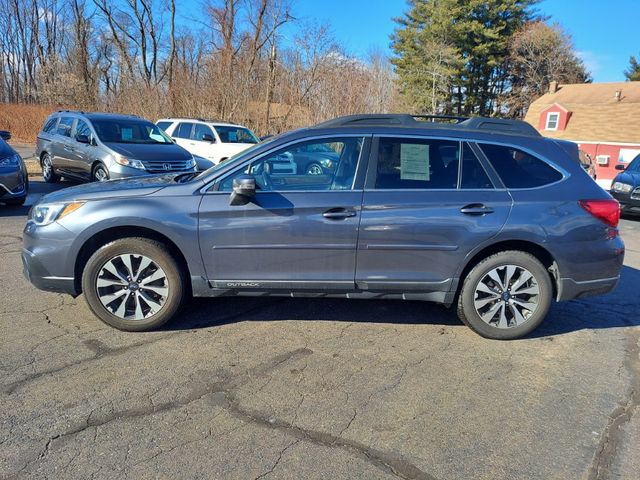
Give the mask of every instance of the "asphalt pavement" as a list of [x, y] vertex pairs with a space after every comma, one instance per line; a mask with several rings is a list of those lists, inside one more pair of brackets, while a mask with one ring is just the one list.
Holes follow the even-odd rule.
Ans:
[[0, 478], [60, 478], [370, 479], [385, 478], [426, 479], [640, 479], [640, 220], [624, 219], [620, 227], [628, 250], [620, 286], [610, 295], [554, 305], [544, 325], [527, 339], [504, 342], [484, 340], [459, 323], [454, 313], [440, 306], [417, 302], [322, 299], [249, 298], [193, 300], [186, 305], [176, 321], [155, 333], [123, 333], [103, 325], [91, 315], [83, 300], [36, 290], [21, 276], [21, 233], [29, 206], [52, 187], [35, 177], [26, 207], [0, 209]]

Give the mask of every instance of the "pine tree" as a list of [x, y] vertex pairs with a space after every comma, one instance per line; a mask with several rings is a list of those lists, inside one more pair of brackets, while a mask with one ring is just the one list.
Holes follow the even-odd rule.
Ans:
[[521, 26], [537, 17], [532, 8], [539, 0], [409, 0], [409, 11], [402, 18], [396, 19], [398, 26], [392, 38], [392, 46], [396, 55], [393, 61], [400, 79], [402, 91], [416, 106], [425, 107], [425, 99], [434, 97], [434, 77], [439, 86], [438, 91], [448, 90], [448, 96], [441, 95], [439, 99], [439, 112], [488, 115], [494, 113], [497, 99], [508, 86], [508, 69], [509, 39]]
[[630, 56], [630, 62], [629, 69], [625, 70], [624, 74], [628, 81], [640, 81], [640, 64], [635, 56]]

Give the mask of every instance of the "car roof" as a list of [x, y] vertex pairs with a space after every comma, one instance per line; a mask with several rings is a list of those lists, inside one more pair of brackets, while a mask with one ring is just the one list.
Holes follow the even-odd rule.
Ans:
[[85, 117], [91, 120], [137, 120], [146, 122], [150, 122], [147, 119], [133, 115], [113, 113], [101, 112], [89, 112], [65, 110], [56, 111], [54, 115], [58, 115], [63, 116], [66, 114], [76, 115]]
[[309, 127], [309, 129], [352, 129], [361, 127], [373, 131], [389, 129], [398, 130], [408, 130], [414, 133], [432, 133], [436, 131], [491, 133], [532, 137], [541, 137], [540, 133], [531, 125], [521, 120], [481, 117], [462, 117], [439, 115], [384, 114], [364, 114], [343, 116]]
[[162, 121], [169, 122], [183, 121], [188, 122], [203, 123], [208, 125], [221, 126], [226, 126], [244, 128], [248, 128], [243, 125], [225, 122], [213, 120], [209, 120], [200, 118], [176, 117], [172, 117], [168, 118], [163, 118], [156, 121], [161, 123]]

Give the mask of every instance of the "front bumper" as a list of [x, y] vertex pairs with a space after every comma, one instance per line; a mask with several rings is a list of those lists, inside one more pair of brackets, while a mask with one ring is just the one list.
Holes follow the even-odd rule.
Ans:
[[640, 215], [640, 197], [637, 197], [637, 193], [633, 194], [634, 190], [630, 192], [626, 193], [619, 192], [613, 190], [609, 193], [620, 203], [621, 212], [624, 213], [631, 214]]
[[20, 170], [6, 172], [0, 171], [0, 199], [18, 198], [27, 195], [27, 181], [21, 168]]
[[38, 289], [60, 293], [65, 293], [76, 296], [80, 293], [76, 287], [76, 283], [74, 278], [75, 258], [71, 256], [73, 234], [56, 222], [44, 227], [39, 227], [28, 221], [23, 232], [23, 247], [21, 256], [23, 264], [23, 272], [26, 278]]
[[59, 277], [51, 275], [40, 261], [30, 252], [23, 249], [22, 253], [23, 273], [26, 279], [38, 289], [52, 292], [68, 294], [74, 296], [80, 295], [75, 286], [75, 281], [73, 277]]

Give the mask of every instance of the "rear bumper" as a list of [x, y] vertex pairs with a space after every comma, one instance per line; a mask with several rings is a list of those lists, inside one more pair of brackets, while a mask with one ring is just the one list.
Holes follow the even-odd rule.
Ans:
[[558, 290], [557, 297], [558, 301], [565, 301], [597, 295], [605, 294], [613, 290], [616, 286], [620, 278], [618, 275], [617, 277], [584, 281], [578, 281], [568, 278], [561, 278], [558, 282]]

